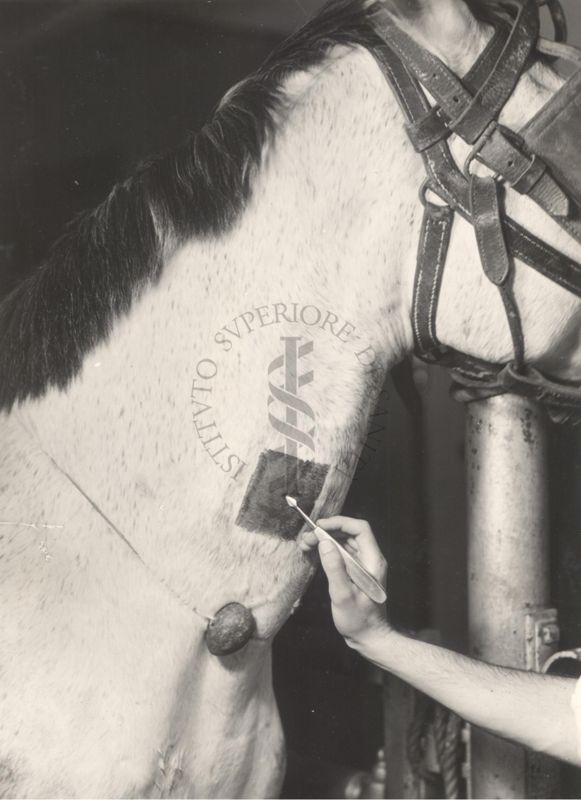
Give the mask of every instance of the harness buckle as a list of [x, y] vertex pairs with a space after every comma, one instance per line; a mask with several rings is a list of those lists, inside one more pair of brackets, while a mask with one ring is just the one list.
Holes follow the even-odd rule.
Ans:
[[492, 120], [478, 138], [469, 153], [464, 163], [462, 171], [467, 180], [470, 180], [472, 174], [469, 170], [474, 159], [478, 157], [480, 151], [484, 145], [491, 137], [498, 127], [498, 124], [496, 120]]
[[566, 42], [568, 37], [568, 29], [566, 17], [560, 1], [558, 0], [537, 0], [538, 7], [547, 6], [550, 13], [555, 32], [554, 41], [557, 42]]
[[[420, 202], [425, 209], [428, 205], [432, 206], [449, 208], [449, 204], [447, 200], [440, 195], [434, 188], [429, 176], [424, 179], [421, 185], [418, 193]], [[429, 200], [427, 196], [428, 191], [435, 195], [441, 202], [439, 203], [434, 203]]]

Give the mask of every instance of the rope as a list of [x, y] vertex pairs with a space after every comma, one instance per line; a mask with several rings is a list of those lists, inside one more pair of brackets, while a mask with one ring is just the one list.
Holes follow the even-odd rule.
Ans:
[[434, 734], [437, 756], [444, 785], [445, 797], [454, 800], [460, 797], [460, 783], [461, 779], [460, 762], [460, 738], [462, 721], [457, 715], [440, 705], [436, 705], [434, 717]]
[[414, 706], [412, 718], [407, 731], [406, 742], [407, 759], [414, 773], [420, 778], [426, 780], [431, 780], [434, 775], [425, 767], [425, 760], [427, 729], [429, 724], [432, 710], [432, 701], [425, 695], [419, 692], [414, 692]]
[[413, 715], [407, 731], [406, 740], [407, 759], [415, 775], [420, 779], [430, 782], [434, 781], [435, 775], [426, 765], [427, 741], [431, 729], [437, 758], [444, 789], [444, 797], [448, 800], [457, 800], [461, 795], [462, 782], [461, 767], [461, 735], [462, 719], [444, 707], [434, 702], [420, 692], [415, 692]]

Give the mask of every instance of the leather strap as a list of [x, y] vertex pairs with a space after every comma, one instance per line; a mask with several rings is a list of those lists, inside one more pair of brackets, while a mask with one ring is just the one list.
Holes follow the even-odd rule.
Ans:
[[[498, 27], [491, 41], [462, 82], [440, 61], [417, 45], [412, 39], [395, 26], [389, 28], [386, 32], [387, 39], [403, 53], [406, 45], [413, 57], [403, 59], [435, 97], [440, 84], [446, 86], [446, 91], [459, 111], [456, 120], [450, 119], [450, 108], [439, 105], [432, 108], [420, 119], [405, 126], [416, 151], [420, 152], [454, 132], [476, 145], [471, 158], [476, 157], [492, 170], [507, 180], [515, 190], [528, 195], [572, 235], [581, 240], [581, 228], [566, 224], [570, 206], [567, 195], [547, 170], [545, 162], [532, 153], [525, 152], [524, 142], [495, 122], [496, 117], [511, 94], [522, 72], [538, 34], [538, 17], [536, 3], [530, 2], [520, 7], [510, 33], [503, 27]], [[476, 127], [480, 132], [475, 142], [471, 137]], [[473, 127], [467, 130], [465, 121], [470, 119]], [[480, 103], [487, 109], [481, 113], [478, 109]], [[470, 92], [475, 96], [470, 101]], [[484, 127], [479, 124], [486, 120]]]
[[[452, 132], [448, 125], [449, 119], [439, 105], [434, 105], [421, 119], [406, 124], [406, 131], [416, 151], [421, 152], [428, 147], [449, 136]], [[480, 86], [482, 86], [494, 68], [507, 42], [510, 30], [507, 26], [498, 24], [495, 28], [495, 32], [481, 55], [461, 81], [471, 93], [475, 94]]]
[[527, 194], [545, 210], [554, 217], [568, 217], [570, 206], [568, 197], [547, 170], [547, 165], [542, 159], [528, 151], [523, 140], [502, 125], [494, 125], [487, 136], [482, 139], [477, 151], [468, 158], [475, 157], [493, 171], [508, 181], [515, 190], [523, 194]]
[[[508, 251], [512, 258], [517, 258], [581, 298], [581, 264], [562, 253], [529, 232], [509, 217], [505, 216], [504, 233]], [[440, 141], [425, 150], [422, 156], [431, 187], [450, 207], [471, 222], [468, 181], [456, 165], [445, 142]], [[381, 38], [377, 37], [377, 44], [371, 51], [390, 85], [408, 122], [421, 118], [430, 108], [424, 93], [399, 58]]]
[[581, 161], [580, 157], [581, 121], [581, 70], [578, 70], [548, 102], [520, 131], [520, 135], [528, 147], [534, 152], [539, 154], [550, 166], [559, 183], [568, 190], [578, 204], [581, 205]]
[[504, 238], [500, 214], [497, 185], [493, 178], [487, 177], [480, 177], [473, 175], [470, 184], [470, 209], [477, 240], [482, 267], [487, 278], [495, 285], [499, 287], [505, 284], [511, 274], [511, 265]]
[[470, 208], [483, 270], [488, 279], [499, 289], [507, 317], [513, 345], [515, 363], [519, 369], [524, 366], [524, 338], [522, 326], [512, 287], [513, 265], [506, 247], [498, 198], [498, 185], [493, 178], [472, 176], [470, 184]]
[[514, 364], [518, 372], [525, 367], [525, 349], [523, 329], [517, 303], [514, 294], [512, 279], [511, 282], [498, 287], [505, 311], [513, 344]]
[[[477, 178], [463, 174], [457, 167], [445, 141], [444, 136], [421, 149], [429, 187], [448, 204], [448, 208], [425, 202], [425, 212], [420, 241], [412, 311], [416, 349], [420, 357], [451, 369], [455, 380], [462, 385], [457, 394], [467, 401], [510, 391], [532, 397], [544, 403], [558, 422], [576, 415], [581, 419], [581, 387], [556, 382], [524, 364], [524, 344], [521, 323], [513, 292], [513, 259], [517, 258], [581, 298], [581, 264], [569, 258], [527, 231], [503, 213], [499, 203], [497, 183], [491, 178]], [[455, 210], [475, 226], [484, 271], [499, 289], [509, 321], [515, 354], [515, 361], [503, 367], [485, 362], [441, 345], [436, 334], [437, 305], [453, 216]], [[422, 90], [406, 65], [410, 61], [378, 37], [377, 45], [371, 50], [397, 98], [406, 118], [408, 130], [421, 120], [431, 118], [434, 132], [446, 110], [432, 110]], [[511, 175], [518, 188], [531, 194], [545, 183], [544, 192], [551, 193], [553, 186], [545, 181], [549, 174], [543, 164], [538, 164], [532, 156], [517, 165], [524, 168], [518, 175]], [[527, 152], [515, 145], [518, 156], [530, 156]], [[494, 120], [486, 132], [490, 135], [498, 126]], [[557, 205], [562, 200], [558, 193], [549, 201]], [[478, 142], [479, 152], [486, 142]]]
[[432, 358], [439, 345], [436, 333], [437, 310], [442, 278], [449, 244], [453, 219], [453, 213], [449, 206], [437, 205], [426, 201], [419, 243], [412, 306], [412, 323], [416, 349], [419, 354]]
[[474, 96], [465, 88], [463, 84], [441, 60], [421, 47], [407, 34], [395, 25], [388, 25], [383, 31], [386, 41], [400, 57], [407, 67], [436, 100], [446, 117], [446, 127], [470, 143], [474, 143], [496, 117], [511, 94], [526, 64], [538, 35], [538, 13], [535, 0], [525, 0], [522, 5], [516, 4], [517, 12], [511, 31], [497, 59], [496, 64]]
[[527, 366], [525, 370], [516, 370], [511, 363], [499, 369], [497, 364], [495, 373], [488, 381], [483, 382], [477, 378], [468, 376], [460, 371], [454, 372], [455, 385], [452, 390], [453, 398], [463, 402], [469, 402], [481, 400], [503, 393], [513, 393], [528, 397], [547, 407], [551, 419], [556, 423], [570, 422], [581, 423], [581, 387], [555, 380], [533, 367]]

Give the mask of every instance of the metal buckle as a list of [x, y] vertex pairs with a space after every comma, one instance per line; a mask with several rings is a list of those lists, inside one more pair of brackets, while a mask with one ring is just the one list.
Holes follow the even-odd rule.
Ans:
[[491, 137], [498, 127], [498, 124], [496, 120], [492, 120], [478, 138], [468, 155], [464, 163], [462, 171], [467, 180], [470, 180], [472, 173], [469, 171], [473, 160], [478, 157], [480, 151], [484, 145]]
[[[439, 195], [435, 190], [432, 184], [430, 177], [426, 177], [420, 187], [418, 191], [420, 202], [425, 209], [428, 205], [444, 207], [449, 207], [449, 204], [447, 200]], [[438, 203], [433, 203], [428, 200], [427, 195], [428, 190], [431, 192], [442, 202]]]
[[559, 0], [537, 0], [537, 4], [539, 7], [547, 6], [550, 13], [555, 32], [554, 41], [557, 42], [566, 42], [568, 37], [568, 30], [566, 16]]

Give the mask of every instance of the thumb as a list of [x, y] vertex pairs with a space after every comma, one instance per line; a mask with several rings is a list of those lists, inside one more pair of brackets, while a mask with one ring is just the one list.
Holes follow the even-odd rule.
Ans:
[[320, 542], [318, 547], [322, 565], [329, 582], [329, 592], [331, 599], [334, 604], [340, 604], [351, 598], [353, 585], [346, 571], [343, 559], [340, 554], [336, 545], [331, 540], [324, 540]]

